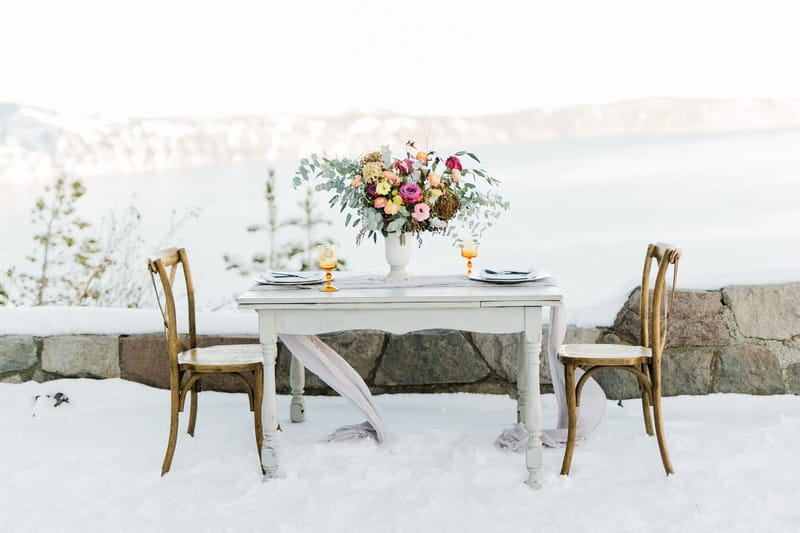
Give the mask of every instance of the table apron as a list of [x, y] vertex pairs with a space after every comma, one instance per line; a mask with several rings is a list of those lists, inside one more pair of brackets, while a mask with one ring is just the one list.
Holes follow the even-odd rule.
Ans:
[[[452, 308], [430, 307], [420, 308], [398, 307], [382, 307], [369, 309], [344, 309], [294, 308], [277, 310], [259, 309], [259, 313], [268, 316], [274, 316], [274, 332], [280, 334], [298, 334], [307, 335], [338, 331], [361, 329], [372, 329], [398, 334], [431, 329], [450, 329], [486, 333], [512, 333], [525, 331], [525, 307], [486, 307]], [[529, 312], [542, 310], [537, 306], [531, 306]]]

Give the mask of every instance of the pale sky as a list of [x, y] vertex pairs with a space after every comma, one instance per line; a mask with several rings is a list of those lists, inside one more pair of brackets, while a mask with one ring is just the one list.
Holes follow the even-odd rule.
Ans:
[[383, 2], [376, 0], [283, 1], [55, 0], [0, 0], [0, 100], [35, 105], [69, 113], [105, 112], [138, 115], [219, 115], [265, 113], [335, 114], [354, 109], [386, 109], [421, 115], [474, 115], [533, 107], [599, 102], [648, 96], [800, 98], [800, 72], [797, 55], [800, 50], [800, 2], [767, 0], [667, 0], [440, 1], [426, 0]]

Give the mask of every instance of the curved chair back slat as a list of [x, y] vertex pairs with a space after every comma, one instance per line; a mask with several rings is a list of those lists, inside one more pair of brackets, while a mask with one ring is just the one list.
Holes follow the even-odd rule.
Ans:
[[[195, 303], [192, 279], [186, 249], [169, 248], [155, 253], [148, 258], [148, 268], [152, 276], [158, 276], [164, 298], [164, 304], [159, 300], [159, 304], [163, 316], [165, 332], [167, 338], [170, 363], [171, 375], [177, 376], [178, 368], [178, 353], [196, 347], [197, 343], [196, 334]], [[182, 339], [178, 331], [176, 301], [174, 290], [176, 274], [179, 267], [182, 269], [186, 292], [186, 308], [189, 329], [187, 342]], [[159, 292], [154, 282], [157, 298]]]
[[[682, 251], [673, 245], [662, 243], [648, 245], [644, 264], [640, 298], [640, 327], [641, 345], [650, 348], [652, 352], [654, 367], [660, 367], [660, 359], [666, 343], [666, 335], [671, 311], [673, 307], [678, 264]], [[656, 265], [656, 272], [654, 286], [650, 290], [650, 275], [654, 261]], [[672, 269], [672, 286], [670, 291], [666, 290], [669, 269]]]

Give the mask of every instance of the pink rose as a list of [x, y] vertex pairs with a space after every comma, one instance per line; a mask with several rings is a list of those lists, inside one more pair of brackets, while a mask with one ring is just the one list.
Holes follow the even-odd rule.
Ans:
[[392, 164], [395, 168], [400, 174], [407, 175], [412, 172], [413, 168], [414, 161], [410, 159], [405, 159], [401, 160], [397, 160]]
[[399, 211], [399, 206], [393, 202], [387, 202], [384, 208], [384, 213], [388, 215], [394, 215], [398, 213]]
[[422, 192], [421, 188], [417, 185], [413, 183], [403, 183], [399, 188], [399, 194], [405, 202], [410, 203], [418, 201], [422, 199]]
[[400, 182], [401, 180], [395, 173], [389, 170], [384, 170], [383, 173], [383, 177], [388, 180], [391, 184], [396, 184]]
[[412, 213], [412, 217], [419, 222], [422, 222], [426, 220], [430, 217], [430, 206], [425, 203], [419, 203], [414, 206], [414, 212]]
[[451, 170], [451, 172], [454, 180], [457, 184], [459, 182], [462, 176], [460, 170], [455, 168]]
[[373, 204], [375, 208], [380, 209], [384, 208], [387, 202], [387, 201], [386, 197], [380, 196], [376, 198], [375, 197], [374, 203], [375, 204]]
[[436, 187], [440, 185], [441, 179], [439, 175], [435, 173], [431, 172], [432, 173], [429, 173], [427, 177], [428, 181], [432, 187]]
[[351, 182], [351, 186], [354, 187], [358, 187], [361, 183], [362, 177], [360, 174], [356, 174], [353, 178]]
[[455, 156], [451, 156], [447, 158], [445, 165], [448, 169], [453, 170], [453, 169], [462, 170], [463, 168], [459, 159]]

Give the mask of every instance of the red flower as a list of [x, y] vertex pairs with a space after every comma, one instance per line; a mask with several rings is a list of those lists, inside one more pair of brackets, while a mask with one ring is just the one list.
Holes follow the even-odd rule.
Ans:
[[463, 168], [459, 159], [455, 156], [452, 156], [448, 157], [445, 164], [447, 168], [451, 170], [456, 169], [460, 171]]

